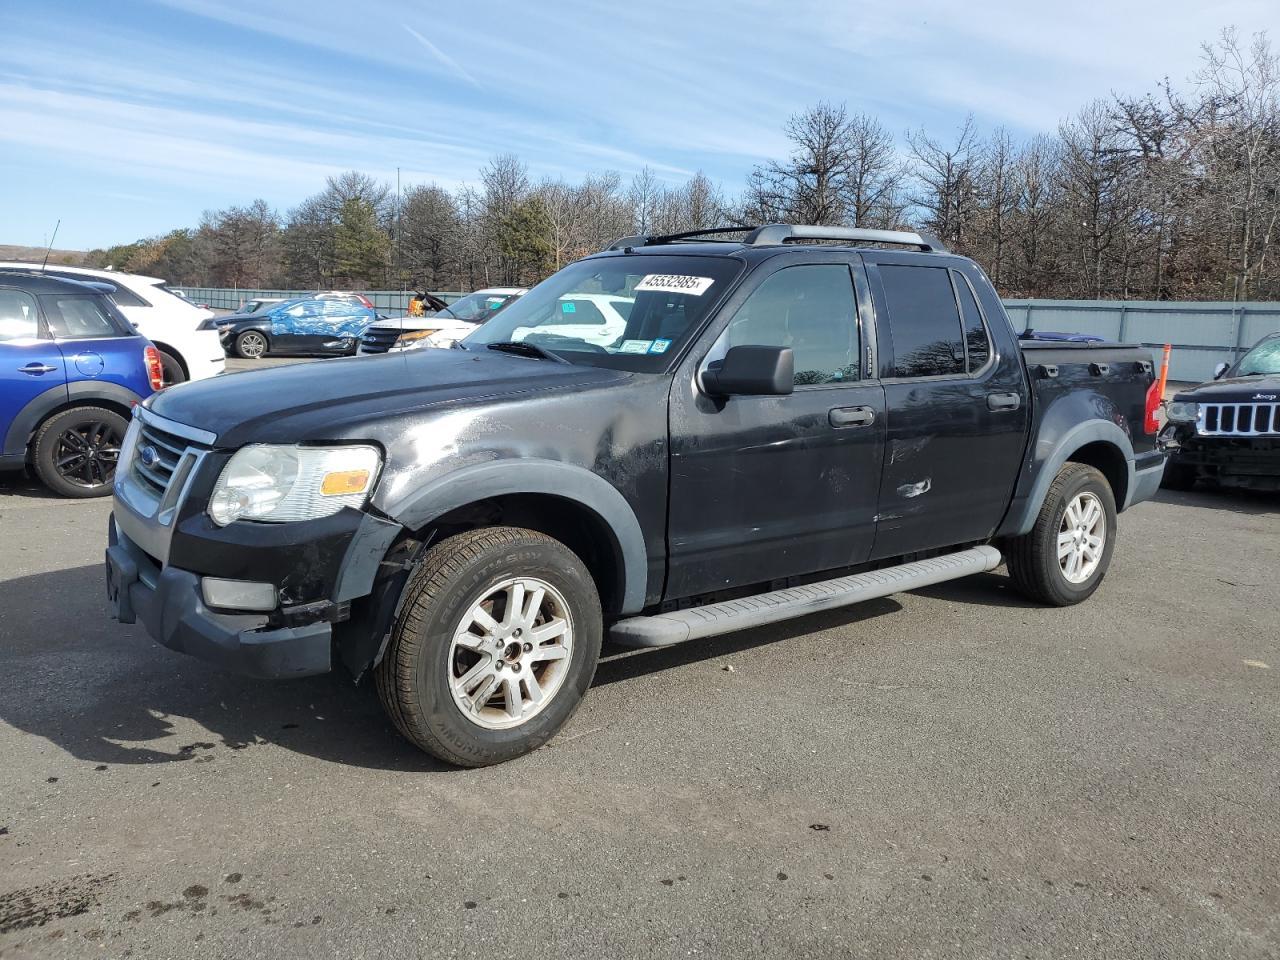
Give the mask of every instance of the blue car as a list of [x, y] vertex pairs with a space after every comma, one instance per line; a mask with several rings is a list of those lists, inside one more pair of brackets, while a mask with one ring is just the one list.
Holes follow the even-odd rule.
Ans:
[[229, 355], [253, 360], [268, 355], [355, 355], [366, 328], [379, 317], [371, 304], [364, 296], [324, 294], [307, 298], [285, 301], [257, 312], [219, 317], [216, 322], [223, 348]]
[[111, 286], [56, 278], [34, 271], [5, 271], [0, 277], [0, 469], [20, 470], [30, 465], [47, 488], [64, 496], [81, 498], [109, 495], [132, 407], [153, 393], [162, 383], [163, 372], [158, 352], [120, 313], [107, 295]]

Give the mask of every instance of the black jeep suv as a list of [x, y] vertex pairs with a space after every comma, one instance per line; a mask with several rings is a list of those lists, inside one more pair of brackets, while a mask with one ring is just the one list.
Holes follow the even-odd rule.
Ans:
[[[916, 234], [771, 225], [725, 241], [726, 231], [658, 238], [631, 237], [559, 271], [450, 349], [411, 351], [228, 376], [163, 393], [137, 413], [123, 449], [107, 556], [107, 588], [120, 621], [140, 620], [164, 646], [261, 677], [318, 674], [341, 662], [356, 678], [371, 671], [389, 716], [409, 740], [451, 762], [476, 766], [515, 757], [547, 741], [573, 713], [592, 680], [603, 637], [642, 647], [689, 641], [993, 569], [1004, 559], [1018, 588], [1047, 604], [1076, 604], [1100, 586], [1116, 544], [1116, 515], [1157, 489], [1165, 462], [1155, 443], [1157, 398], [1150, 353], [1119, 344], [1018, 341], [992, 285], [975, 264]], [[574, 303], [608, 296], [614, 319], [583, 315]]]
[[1189, 489], [1199, 481], [1255, 490], [1280, 490], [1280, 333], [1266, 336], [1233, 365], [1219, 364], [1214, 380], [1177, 394], [1167, 408], [1167, 422], [1160, 438], [1171, 454], [1163, 485], [1175, 489]]

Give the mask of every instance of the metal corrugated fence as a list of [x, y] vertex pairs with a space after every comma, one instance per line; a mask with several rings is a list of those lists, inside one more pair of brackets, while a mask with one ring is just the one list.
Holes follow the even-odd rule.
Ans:
[[[1170, 379], [1197, 382], [1210, 379], [1217, 363], [1233, 361], [1265, 334], [1280, 331], [1280, 303], [1218, 302], [1103, 301], [1029, 299], [1003, 301], [1016, 329], [1094, 334], [1109, 339], [1143, 344], [1157, 350], [1166, 343], [1172, 344]], [[191, 299], [219, 309], [236, 309], [247, 300], [262, 297], [295, 298], [309, 295], [311, 291], [204, 288], [182, 288]], [[362, 291], [380, 311], [395, 314], [406, 312], [410, 292], [385, 291]], [[435, 294], [450, 302], [464, 295], [453, 290]]]

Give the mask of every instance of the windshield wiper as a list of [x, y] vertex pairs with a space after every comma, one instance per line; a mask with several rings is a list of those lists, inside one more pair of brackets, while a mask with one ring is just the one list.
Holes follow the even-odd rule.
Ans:
[[551, 351], [532, 343], [525, 341], [499, 341], [486, 344], [487, 349], [500, 351], [533, 358], [550, 360], [567, 364], [571, 362]]

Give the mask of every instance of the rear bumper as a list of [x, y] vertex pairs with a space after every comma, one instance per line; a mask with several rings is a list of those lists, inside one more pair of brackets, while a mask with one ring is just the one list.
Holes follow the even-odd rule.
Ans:
[[269, 628], [266, 614], [230, 614], [214, 612], [203, 603], [199, 575], [172, 566], [158, 567], [145, 552], [118, 533], [114, 519], [110, 523], [105, 573], [108, 596], [114, 618], [126, 624], [141, 621], [150, 636], [164, 646], [245, 675], [263, 678], [301, 677], [328, 672], [331, 668], [332, 626], [328, 621], [293, 627]]

